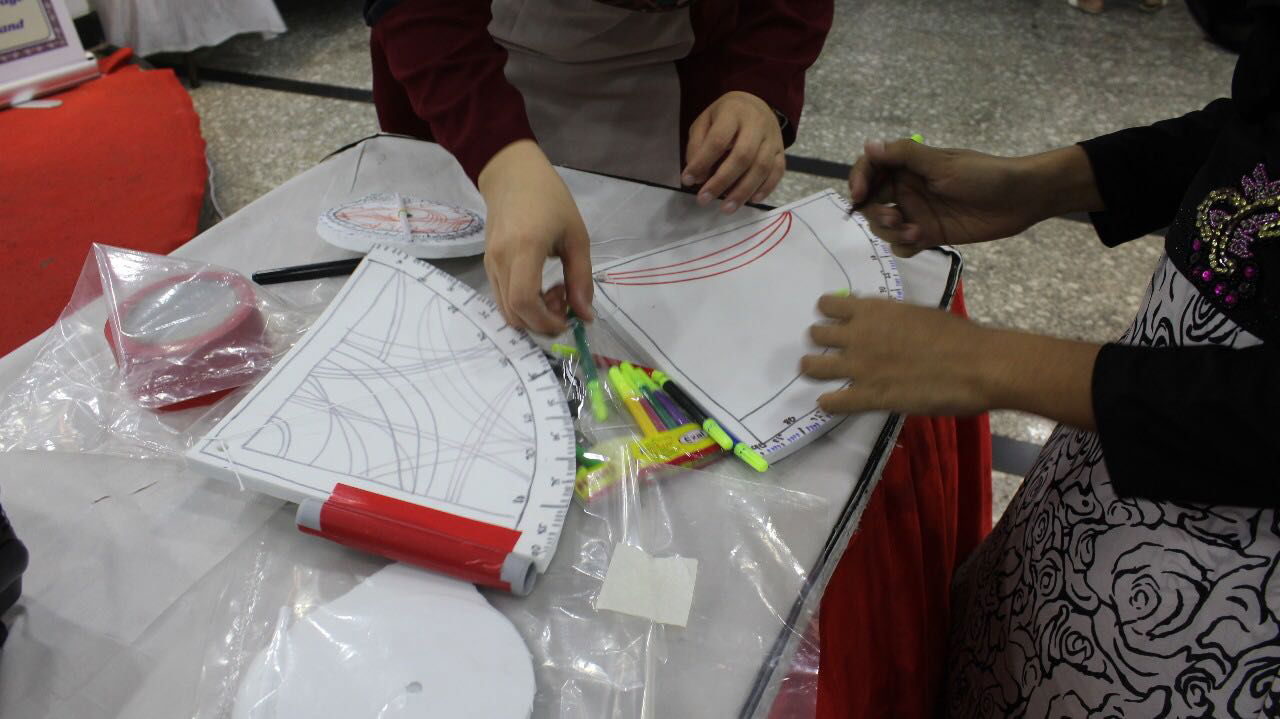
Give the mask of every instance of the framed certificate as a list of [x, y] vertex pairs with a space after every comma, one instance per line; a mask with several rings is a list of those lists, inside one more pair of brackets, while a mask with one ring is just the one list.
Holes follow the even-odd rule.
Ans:
[[96, 62], [87, 57], [74, 28], [71, 18], [62, 0], [0, 0], [0, 108], [38, 96], [61, 90], [97, 76]]

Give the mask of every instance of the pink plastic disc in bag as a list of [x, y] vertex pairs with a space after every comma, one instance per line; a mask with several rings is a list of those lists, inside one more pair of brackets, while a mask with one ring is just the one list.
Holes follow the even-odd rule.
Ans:
[[[211, 403], [235, 388], [248, 383], [266, 371], [272, 355], [265, 341], [265, 322], [251, 284], [239, 274], [212, 271], [174, 275], [147, 286], [123, 300], [109, 318], [104, 329], [106, 338], [123, 373], [125, 386], [144, 408], [173, 410]], [[113, 318], [119, 318], [119, 328], [113, 326]]]

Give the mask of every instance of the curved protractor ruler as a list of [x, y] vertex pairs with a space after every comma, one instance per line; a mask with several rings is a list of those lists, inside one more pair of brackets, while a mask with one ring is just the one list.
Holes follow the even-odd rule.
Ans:
[[[376, 246], [307, 334], [187, 456], [227, 479], [305, 506], [322, 502], [321, 526], [299, 525], [344, 543], [338, 522], [353, 496], [378, 513], [388, 506], [420, 531], [420, 544], [441, 547], [424, 565], [450, 570], [447, 561], [458, 555], [453, 574], [482, 582], [468, 573], [497, 554], [505, 574], [509, 561], [532, 583], [531, 567], [544, 572], [556, 547], [572, 495], [575, 464], [573, 425], [561, 386], [546, 357], [525, 332], [507, 325], [493, 301], [446, 272], [398, 251]], [[369, 536], [394, 537], [396, 525], [386, 522]], [[514, 591], [532, 584], [511, 582]], [[391, 514], [365, 514], [376, 521]], [[337, 529], [322, 526], [332, 518]]]
[[376, 193], [325, 211], [319, 218], [316, 231], [326, 241], [338, 247], [359, 252], [367, 252], [375, 245], [388, 246], [418, 258], [431, 259], [466, 257], [482, 254], [484, 247], [484, 223], [479, 214], [471, 210], [426, 199], [393, 193]]

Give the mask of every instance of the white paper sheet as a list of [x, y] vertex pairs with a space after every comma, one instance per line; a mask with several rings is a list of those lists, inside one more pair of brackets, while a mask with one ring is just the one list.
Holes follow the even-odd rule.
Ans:
[[230, 719], [308, 718], [321, 719], [439, 717], [484, 717], [488, 719], [527, 719], [536, 689], [529, 652], [509, 620], [490, 606], [473, 586], [393, 563], [371, 576], [343, 596], [286, 625], [284, 609], [272, 643], [254, 659], [240, 685]]
[[808, 342], [807, 328], [820, 317], [814, 305], [821, 294], [844, 290], [856, 295], [903, 299], [896, 261], [886, 246], [871, 234], [860, 214], [849, 215], [847, 203], [830, 190], [781, 207], [768, 215], [595, 267], [596, 301], [604, 315], [732, 434], [773, 461], [784, 458], [840, 422], [817, 408], [816, 397], [841, 386], [840, 381], [814, 381], [799, 375], [799, 360], [804, 354], [819, 351]]
[[554, 549], [572, 491], [574, 468], [573, 429], [561, 388], [541, 350], [523, 333], [506, 325], [492, 301], [435, 267], [386, 248], [375, 248], [304, 338], [187, 456], [219, 476], [294, 502], [326, 499], [338, 483], [520, 532], [514, 551], [544, 570]]
[[660, 623], [682, 627], [687, 625], [694, 594], [698, 564], [698, 559], [679, 557], [653, 557], [638, 547], [620, 543], [615, 548], [602, 586], [596, 602], [596, 610], [610, 610], [652, 620]]

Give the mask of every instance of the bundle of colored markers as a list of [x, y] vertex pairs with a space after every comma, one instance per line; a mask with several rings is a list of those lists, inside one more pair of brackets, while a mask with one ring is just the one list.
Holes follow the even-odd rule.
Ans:
[[[606, 366], [605, 379], [640, 430], [640, 437], [604, 443], [588, 450], [580, 447], [577, 492], [584, 499], [590, 499], [617, 482], [628, 466], [642, 474], [659, 465], [693, 466], [715, 458], [720, 450], [729, 451], [759, 473], [768, 470], [768, 463], [760, 454], [729, 432], [663, 372], [591, 354], [582, 322], [574, 318], [572, 322], [576, 348], [557, 346], [553, 348], [562, 354], [575, 353], [584, 372], [586, 397], [597, 422], [608, 420], [609, 406], [601, 381], [599, 369]], [[616, 461], [624, 456], [632, 461]]]

